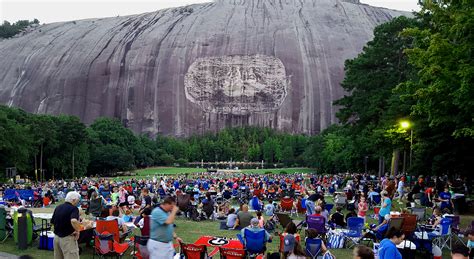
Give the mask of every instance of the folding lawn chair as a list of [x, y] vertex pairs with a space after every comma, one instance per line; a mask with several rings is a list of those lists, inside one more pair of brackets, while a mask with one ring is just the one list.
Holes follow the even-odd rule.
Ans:
[[244, 249], [234, 248], [229, 248], [219, 247], [220, 258], [223, 259], [242, 259], [246, 258], [246, 252]]
[[347, 223], [348, 231], [343, 232], [343, 233], [346, 238], [348, 244], [347, 248], [351, 248], [358, 244], [363, 235], [362, 231], [364, 227], [364, 219], [360, 217], [350, 217], [347, 219]]
[[305, 251], [307, 256], [313, 259], [315, 259], [322, 254], [322, 240], [318, 238], [306, 238], [305, 241]]
[[180, 247], [181, 249], [180, 253], [182, 257], [182, 258], [191, 259], [203, 259], [207, 258], [207, 247], [204, 245], [198, 245], [190, 244], [180, 243]]
[[248, 256], [251, 257], [255, 257], [261, 254], [265, 253], [266, 248], [265, 243], [266, 243], [265, 238], [265, 234], [266, 236], [265, 230], [257, 231], [259, 232], [254, 232], [248, 229], [244, 229], [244, 237], [237, 233], [237, 237], [244, 246], [244, 248], [246, 251]]
[[327, 234], [326, 221], [324, 217], [320, 216], [314, 216], [310, 215], [306, 217], [307, 229], [313, 229], [316, 231], [317, 235], [325, 239]]

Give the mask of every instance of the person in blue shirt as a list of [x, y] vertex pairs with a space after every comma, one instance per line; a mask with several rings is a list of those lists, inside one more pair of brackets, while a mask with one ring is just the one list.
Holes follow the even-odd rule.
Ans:
[[386, 236], [387, 238], [383, 239], [380, 243], [379, 249], [378, 251], [379, 259], [402, 259], [402, 255], [401, 254], [398, 250], [396, 246], [400, 244], [404, 239], [405, 237], [403, 233], [403, 232], [394, 228], [390, 228]]
[[451, 198], [451, 193], [449, 192], [449, 188], [450, 187], [446, 186], [444, 187], [444, 191], [439, 194], [439, 198], [441, 202], [440, 208], [442, 212], [445, 208], [446, 208], [450, 210], [451, 211], [453, 210], [454, 206], [453, 202]]
[[379, 222], [377, 223], [381, 224], [383, 222], [385, 215], [390, 214], [391, 208], [391, 204], [392, 204], [391, 200], [388, 196], [388, 192], [384, 190], [384, 191], [381, 192], [382, 199], [382, 203], [381, 208], [379, 212]]
[[147, 248], [150, 253], [150, 259], [167, 258], [173, 258], [175, 251], [173, 245], [173, 239], [175, 239], [179, 242], [183, 241], [175, 235], [174, 230], [174, 223], [176, 214], [179, 210], [174, 199], [171, 197], [166, 197], [160, 205], [154, 209], [151, 214], [150, 229], [150, 238], [147, 243]]

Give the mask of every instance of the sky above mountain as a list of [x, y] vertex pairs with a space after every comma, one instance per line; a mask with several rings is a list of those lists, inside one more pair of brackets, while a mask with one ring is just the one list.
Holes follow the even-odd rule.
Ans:
[[[197, 3], [211, 2], [208, 0], [138, 0], [134, 1], [130, 0], [126, 1], [104, 0], [0, 0], [0, 21], [6, 20], [12, 22], [21, 20], [37, 18], [43, 23], [48, 23], [93, 18], [110, 17], [119, 15], [121, 16], [155, 11], [160, 9], [180, 6]], [[417, 4], [418, 0], [360, 0], [362, 2], [370, 5], [405, 11], [419, 10]]]

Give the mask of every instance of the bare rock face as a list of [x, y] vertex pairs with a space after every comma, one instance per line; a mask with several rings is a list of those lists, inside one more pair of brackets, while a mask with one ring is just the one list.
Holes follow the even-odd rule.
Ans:
[[0, 103], [18, 107], [34, 113], [63, 114], [77, 115], [87, 124], [101, 116], [116, 117], [136, 132], [182, 136], [219, 130], [225, 127], [251, 125], [271, 127], [293, 133], [315, 134], [336, 122], [334, 102], [345, 94], [340, 85], [344, 75], [344, 61], [357, 55], [373, 36], [372, 32], [375, 26], [405, 13], [361, 4], [356, 0], [219, 0], [212, 3], [194, 5], [131, 16], [100, 19], [92, 19], [43, 25], [19, 37], [0, 41]]

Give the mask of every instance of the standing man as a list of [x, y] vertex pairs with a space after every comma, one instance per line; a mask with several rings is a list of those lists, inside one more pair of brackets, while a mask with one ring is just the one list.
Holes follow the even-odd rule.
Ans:
[[72, 191], [67, 193], [64, 203], [55, 208], [51, 221], [54, 226], [54, 259], [79, 259], [79, 249], [77, 241], [78, 240], [81, 226], [79, 220], [79, 211], [77, 207], [81, 197], [79, 193], [74, 191]]
[[151, 218], [150, 239], [148, 240], [147, 247], [149, 251], [150, 255], [150, 259], [170, 259], [174, 257], [175, 251], [173, 247], [173, 239], [175, 239], [179, 242], [183, 241], [175, 235], [174, 230], [174, 223], [176, 215], [179, 209], [176, 205], [175, 200], [171, 197], [166, 197], [161, 204], [152, 211]]

